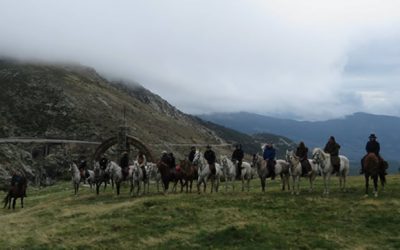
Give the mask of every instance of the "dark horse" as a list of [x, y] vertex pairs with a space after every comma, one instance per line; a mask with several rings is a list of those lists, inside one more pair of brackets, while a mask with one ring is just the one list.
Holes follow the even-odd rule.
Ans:
[[108, 159], [107, 159], [103, 157], [99, 162], [95, 162], [94, 171], [95, 180], [96, 188], [96, 194], [98, 195], [101, 184], [104, 183], [104, 190], [106, 189], [107, 185], [111, 179], [109, 174], [105, 172], [106, 166], [107, 168]]
[[20, 176], [19, 179], [19, 181], [9, 189], [9, 191], [4, 199], [4, 207], [5, 209], [8, 203], [8, 209], [10, 209], [11, 203], [13, 197], [12, 208], [15, 209], [16, 201], [17, 197], [21, 199], [21, 208], [23, 208], [23, 200], [25, 196], [27, 187], [27, 180], [24, 176]]
[[193, 180], [197, 180], [198, 176], [197, 167], [192, 164], [189, 160], [185, 159], [180, 161], [180, 165], [181, 169], [183, 172], [183, 177], [185, 181], [184, 186], [186, 186], [186, 193], [188, 193], [190, 188], [190, 192], [192, 192], [192, 188]]
[[364, 172], [366, 184], [366, 195], [368, 195], [369, 185], [369, 178], [371, 177], [373, 181], [374, 185], [374, 194], [376, 198], [378, 195], [378, 179], [379, 177], [381, 181], [382, 189], [383, 189], [386, 182], [385, 173], [385, 168], [387, 168], [387, 162], [382, 159], [381, 161], [374, 153], [369, 153], [364, 159]]
[[176, 166], [171, 167], [166, 163], [160, 160], [157, 164], [157, 168], [159, 169], [161, 176], [162, 181], [164, 185], [164, 192], [167, 192], [169, 187], [169, 182], [174, 182], [174, 185], [173, 190], [176, 190], [176, 186], [178, 181], [180, 182], [181, 186], [181, 193], [183, 190], [183, 183], [184, 175], [182, 170], [177, 170]]

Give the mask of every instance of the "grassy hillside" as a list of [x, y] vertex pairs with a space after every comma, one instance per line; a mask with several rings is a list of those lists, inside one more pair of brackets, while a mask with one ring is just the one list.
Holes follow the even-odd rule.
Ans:
[[289, 193], [279, 191], [279, 182], [268, 183], [267, 193], [260, 193], [259, 180], [253, 180], [251, 192], [221, 192], [217, 194], [172, 194], [166, 195], [152, 194], [137, 198], [131, 198], [127, 193], [127, 187], [124, 187], [121, 197], [117, 197], [108, 190], [97, 197], [87, 188], [83, 188], [78, 198], [73, 196], [70, 183], [65, 183], [41, 190], [29, 189], [29, 196], [26, 201], [26, 208], [13, 211], [0, 209], [0, 248], [18, 248], [43, 249], [66, 248], [85, 249], [89, 248], [140, 249], [212, 248], [223, 249], [367, 249], [400, 249], [400, 235], [397, 228], [400, 223], [400, 175], [389, 176], [387, 189], [377, 198], [364, 197], [364, 182], [362, 177], [349, 177], [348, 192], [342, 193], [338, 191], [338, 180], [334, 178], [332, 193], [329, 197], [322, 197], [322, 178], [317, 179], [317, 190], [313, 193], [306, 192], [307, 184], [302, 182], [303, 192], [298, 196], [293, 196]]

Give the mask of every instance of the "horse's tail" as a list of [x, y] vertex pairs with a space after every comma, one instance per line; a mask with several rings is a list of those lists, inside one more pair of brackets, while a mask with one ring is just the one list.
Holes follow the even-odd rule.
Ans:
[[4, 208], [7, 206], [10, 194], [10, 191], [9, 191], [3, 200], [4, 206]]

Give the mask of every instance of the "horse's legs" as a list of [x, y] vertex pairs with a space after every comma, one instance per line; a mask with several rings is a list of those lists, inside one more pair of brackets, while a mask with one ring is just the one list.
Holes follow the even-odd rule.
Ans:
[[261, 182], [262, 192], [265, 192], [265, 186], [266, 182], [265, 178], [261, 177], [260, 178]]
[[295, 177], [296, 176], [292, 175], [292, 185], [291, 194], [293, 195], [294, 194], [295, 186]]
[[17, 197], [14, 197], [13, 200], [12, 209], [14, 210], [15, 209], [16, 201]]
[[24, 196], [23, 196], [19, 199], [21, 199], [21, 208], [23, 208], [24, 207], [23, 202]]
[[130, 181], [130, 195], [133, 196], [133, 194], [134, 184], [132, 178]]
[[181, 192], [182, 194], [183, 190], [184, 185], [182, 179], [182, 178], [178, 181], [180, 181], [181, 188]]
[[374, 187], [374, 196], [377, 197], [378, 197], [378, 175], [374, 175], [373, 177]]
[[117, 195], [121, 194], [120, 193], [120, 182], [116, 182], [115, 185], [116, 183]]
[[242, 192], [244, 192], [244, 176], [242, 176]]
[[297, 193], [295, 194], [299, 195], [300, 193], [300, 174], [297, 178]]
[[366, 190], [365, 194], [368, 195], [369, 183], [369, 175], [367, 174], [365, 174], [365, 186], [366, 184], [365, 188], [366, 186]]
[[247, 190], [249, 193], [250, 187], [250, 175], [247, 179]]

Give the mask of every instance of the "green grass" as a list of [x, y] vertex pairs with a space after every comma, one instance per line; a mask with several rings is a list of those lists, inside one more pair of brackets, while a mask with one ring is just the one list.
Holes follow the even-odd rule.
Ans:
[[[118, 197], [109, 190], [97, 196], [87, 188], [82, 188], [78, 197], [74, 197], [71, 183], [64, 183], [45, 189], [30, 188], [23, 210], [18, 205], [16, 211], [0, 209], [0, 248], [59, 249], [69, 248], [84, 249], [90, 248], [141, 249], [213, 248], [218, 249], [386, 249], [400, 249], [400, 226], [400, 175], [393, 175], [388, 177], [388, 185], [378, 198], [364, 197], [364, 182], [362, 177], [349, 177], [347, 193], [339, 192], [337, 178], [333, 179], [330, 197], [322, 197], [322, 179], [317, 179], [316, 191], [309, 193], [307, 184], [303, 179], [301, 195], [295, 196], [279, 190], [279, 181], [269, 182], [267, 193], [260, 193], [259, 180], [253, 180], [251, 192], [224, 192], [224, 185], [218, 194], [172, 194], [164, 195], [152, 193], [138, 198], [128, 196], [128, 186], [123, 187], [122, 194]], [[239, 181], [236, 185], [238, 191], [240, 186]]]

